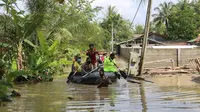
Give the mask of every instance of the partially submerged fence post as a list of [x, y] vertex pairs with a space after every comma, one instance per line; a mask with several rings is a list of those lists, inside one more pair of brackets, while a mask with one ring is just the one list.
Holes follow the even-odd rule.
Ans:
[[127, 73], [129, 76], [131, 69], [132, 57], [132, 52], [129, 53], [129, 57], [128, 68]]
[[174, 61], [175, 60], [171, 59], [172, 66], [172, 70], [174, 70], [175, 66], [174, 65]]
[[181, 66], [180, 65], [181, 57], [181, 49], [179, 47], [177, 50], [177, 67]]

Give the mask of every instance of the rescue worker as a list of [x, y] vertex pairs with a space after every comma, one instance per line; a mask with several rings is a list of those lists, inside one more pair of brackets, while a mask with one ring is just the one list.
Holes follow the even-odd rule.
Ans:
[[117, 70], [118, 66], [116, 64], [115, 58], [115, 54], [113, 53], [111, 53], [109, 57], [105, 58], [104, 63], [104, 72], [114, 72], [118, 79], [120, 79], [120, 74], [118, 72], [118, 68]]

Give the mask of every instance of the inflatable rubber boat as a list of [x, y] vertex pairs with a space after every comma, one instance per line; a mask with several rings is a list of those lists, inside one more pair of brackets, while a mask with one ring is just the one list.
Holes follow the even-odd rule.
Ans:
[[[72, 83], [83, 84], [95, 85], [99, 84], [101, 79], [99, 75], [99, 72], [94, 72], [92, 73], [91, 73], [84, 77], [85, 76], [75, 76], [77, 75], [72, 76], [71, 81]], [[114, 72], [105, 72], [105, 74], [104, 72], [105, 76], [110, 78], [112, 82], [116, 82], [117, 78]]]

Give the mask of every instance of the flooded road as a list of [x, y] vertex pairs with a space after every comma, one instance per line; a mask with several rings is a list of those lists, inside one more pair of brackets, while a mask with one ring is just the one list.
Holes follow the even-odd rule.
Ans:
[[179, 75], [170, 77], [156, 76], [148, 78], [156, 83], [152, 83], [144, 82], [141, 84], [135, 84], [129, 83], [124, 80], [120, 80], [107, 88], [102, 88], [98, 89], [96, 86], [82, 85], [73, 84], [67, 85], [64, 77], [56, 78], [53, 83], [44, 83], [20, 85], [15, 85], [14, 88], [22, 94], [21, 98], [14, 98], [13, 102], [7, 103], [5, 107], [0, 107], [0, 112], [104, 112], [154, 112], [200, 112], [200, 85], [190, 81], [192, 76], [180, 76]]

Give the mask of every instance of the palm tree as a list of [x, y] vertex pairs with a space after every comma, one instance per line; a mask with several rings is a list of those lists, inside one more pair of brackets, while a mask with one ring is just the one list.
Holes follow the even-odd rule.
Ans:
[[167, 29], [168, 29], [169, 23], [169, 18], [171, 14], [173, 7], [174, 6], [172, 2], [167, 2], [169, 3], [163, 2], [165, 3], [160, 4], [158, 8], [157, 6], [154, 10], [158, 12], [158, 14], [154, 14], [152, 15], [154, 18], [153, 22], [155, 22], [156, 26], [162, 26], [160, 25], [165, 24], [166, 28]]
[[[177, 3], [176, 7], [177, 5], [177, 8], [183, 11], [183, 10], [190, 5], [187, 5], [191, 2], [188, 0], [181, 0]], [[193, 2], [195, 2], [194, 0]]]

